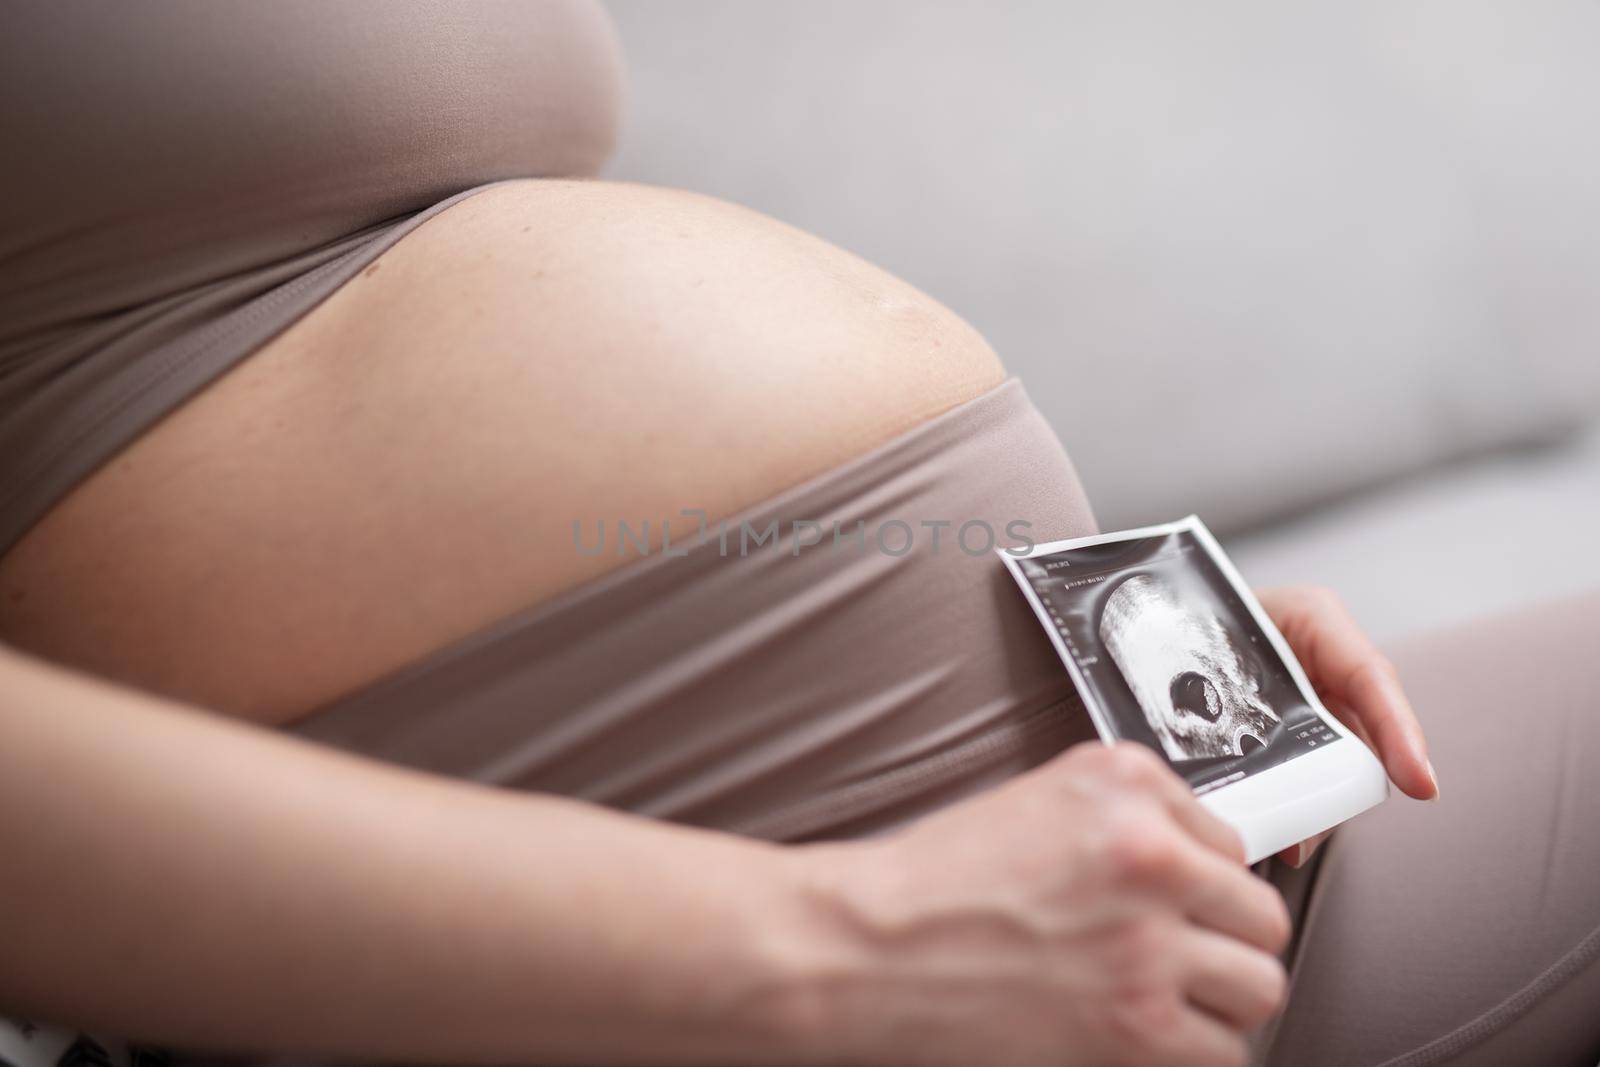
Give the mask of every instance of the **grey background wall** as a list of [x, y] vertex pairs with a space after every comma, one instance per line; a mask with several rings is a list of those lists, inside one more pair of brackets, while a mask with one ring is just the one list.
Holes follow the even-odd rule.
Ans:
[[[1600, 412], [1600, 98], [1600, 4], [1362, 1], [1311, 5], [1246, 0], [1065, 3], [762, 2], [611, 0], [632, 73], [630, 120], [610, 176], [687, 187], [743, 203], [823, 236], [909, 279], [982, 329], [1064, 438], [1108, 528], [1198, 511], [1267, 571], [1331, 573], [1359, 598], [1374, 564], [1415, 571], [1406, 540], [1455, 538], [1456, 519], [1476, 513], [1484, 536], [1521, 535], [1504, 508], [1537, 525], [1600, 518], [1600, 464], [1581, 429]], [[1374, 584], [1367, 609], [1396, 630], [1584, 583], [1600, 584], [1600, 562], [1474, 597], [1449, 599], [1453, 572], [1434, 562], [1442, 600], [1420, 615], [1382, 606]], [[1527, 502], [1547, 456], [1557, 474]], [[1366, 544], [1366, 559], [1347, 561], [1337, 545]]]

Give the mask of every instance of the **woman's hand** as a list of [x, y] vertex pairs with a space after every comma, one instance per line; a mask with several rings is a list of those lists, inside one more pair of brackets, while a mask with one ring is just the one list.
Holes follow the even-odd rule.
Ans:
[[[1390, 661], [1371, 642], [1334, 592], [1325, 588], [1296, 586], [1257, 590], [1258, 599], [1296, 655], [1325, 705], [1378, 755], [1395, 785], [1408, 795], [1423, 800], [1438, 798], [1439, 789], [1421, 728]], [[1280, 853], [1278, 857], [1294, 866], [1302, 865], [1333, 831], [1329, 830]]]
[[1285, 905], [1273, 887], [1248, 873], [1237, 834], [1201, 806], [1188, 788], [1151, 750], [1139, 745], [1090, 742], [980, 797], [925, 818], [897, 835], [865, 842], [808, 846], [796, 853], [821, 905], [809, 943], [817, 957], [802, 1014], [846, 1062], [963, 1067], [1069, 1067], [1080, 1064], [1244, 1064], [1245, 1034], [1278, 1010], [1285, 992], [1285, 972], [1276, 957], [1291, 933]]

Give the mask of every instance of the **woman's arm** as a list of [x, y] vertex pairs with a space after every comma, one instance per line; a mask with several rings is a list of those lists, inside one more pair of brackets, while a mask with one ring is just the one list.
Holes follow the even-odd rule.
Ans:
[[99, 683], [0, 650], [0, 1007], [160, 1042], [219, 1048], [299, 1048], [371, 1058], [471, 1062], [547, 1059], [563, 1062], [768, 1063], [784, 1045], [784, 975], [801, 966], [800, 917], [789, 867], [777, 847], [630, 818], [579, 803], [499, 791], [394, 769]]
[[613, 813], [576, 802], [505, 792], [394, 769], [99, 683], [0, 650], [0, 1006], [161, 1044], [229, 1050], [296, 1051], [400, 1062], [737, 1065], [840, 1064], [1039, 1067], [1101, 1062], [1243, 1064], [1245, 1034], [1279, 1006], [1286, 982], [1274, 954], [1289, 936], [1283, 901], [1243, 867], [1238, 837], [1201, 807], [1183, 782], [1142, 746], [1080, 745], [1047, 765], [886, 838], [788, 849]]

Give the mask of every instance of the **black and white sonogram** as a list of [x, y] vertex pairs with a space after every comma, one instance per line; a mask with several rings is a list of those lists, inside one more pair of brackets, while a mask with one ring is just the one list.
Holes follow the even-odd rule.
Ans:
[[1185, 603], [1170, 582], [1143, 572], [1120, 578], [1106, 599], [1096, 632], [1171, 761], [1241, 755], [1265, 745], [1265, 740], [1281, 721], [1261, 696], [1258, 677], [1248, 672], [1228, 629], [1210, 608]]
[[1076, 682], [1101, 732], [1111, 739], [1135, 739], [1158, 749], [1198, 792], [1226, 784], [1341, 739], [1282, 659], [1224, 568], [1187, 522], [1070, 547], [1040, 546], [1013, 568], [1033, 593], [1045, 624], [1054, 630], [1077, 672]]

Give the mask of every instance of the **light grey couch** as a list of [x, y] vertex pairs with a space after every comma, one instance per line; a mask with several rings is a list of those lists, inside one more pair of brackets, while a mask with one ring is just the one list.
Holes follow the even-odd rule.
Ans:
[[972, 321], [991, 340], [1066, 441], [1108, 529], [1198, 512], [1225, 538], [1251, 581], [1316, 580], [1341, 589], [1373, 632], [1388, 636], [1600, 584], [1600, 140], [1600, 69], [1591, 60], [1600, 7], [1588, 2], [1508, 4], [1374, 0], [1336, 5], [1158, 2], [1072, 4], [613, 2], [632, 80], [629, 125], [609, 176], [679, 186], [739, 201], [821, 235], [904, 276]]

